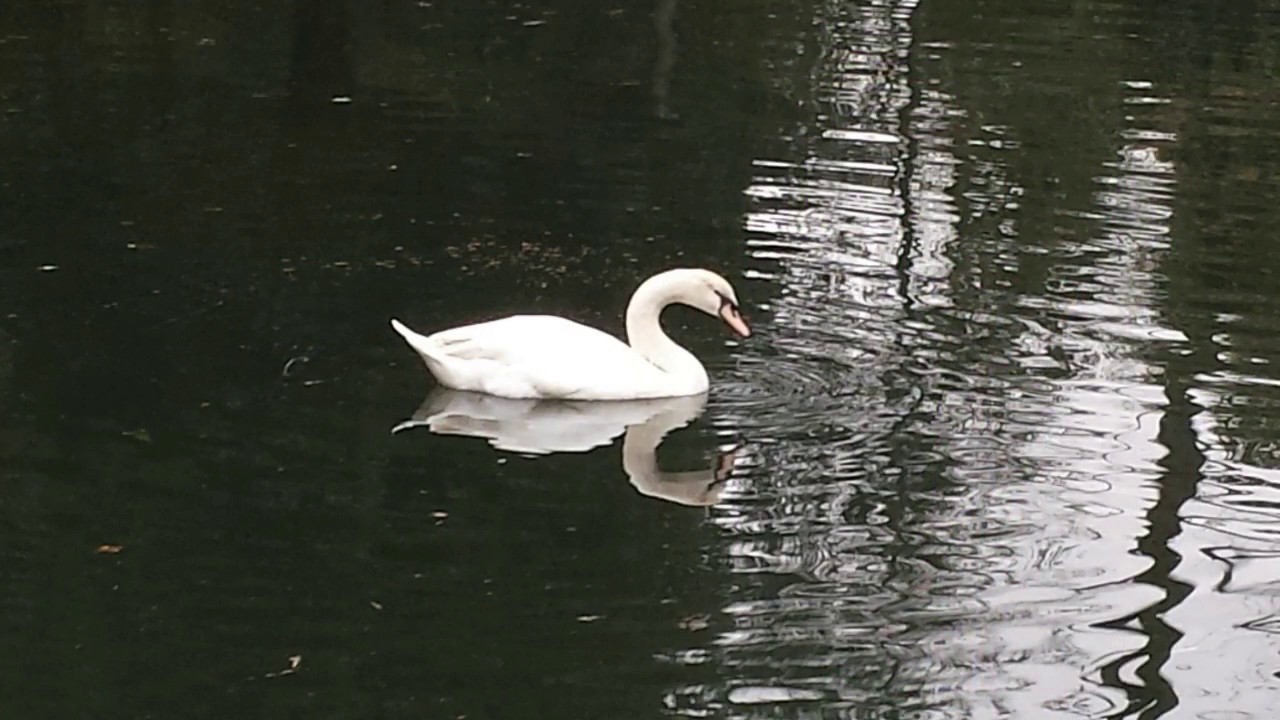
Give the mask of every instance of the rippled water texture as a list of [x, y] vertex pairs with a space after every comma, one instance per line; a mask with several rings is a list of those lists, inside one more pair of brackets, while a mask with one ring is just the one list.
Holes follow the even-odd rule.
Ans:
[[[0, 439], [0, 695], [12, 717], [522, 717], [940, 718], [1274, 718], [1280, 702], [1280, 253], [1280, 6], [1273, 0], [1063, 3], [761, 0], [750, 2], [323, 3], [62, 3], [0, 10]], [[611, 405], [510, 402], [434, 390], [418, 360], [386, 327], [391, 315], [425, 331], [527, 310], [564, 314], [618, 333], [627, 296], [647, 274], [672, 265], [709, 265], [733, 279], [756, 334], [729, 341], [699, 314], [670, 310], [666, 325], [706, 361], [713, 381], [709, 397]]]
[[[1247, 91], [1262, 45], [1236, 49], [1237, 68], [1190, 81], [1192, 63], [1220, 61], [1216, 53], [1177, 63], [1144, 29], [1151, 16], [1114, 4], [1099, 18], [1044, 17], [947, 24], [959, 11], [878, 3], [825, 8], [807, 104], [813, 115], [790, 132], [783, 150], [755, 159], [747, 221], [750, 278], [768, 290], [761, 340], [741, 352], [714, 415], [758, 444], [760, 454], [734, 497], [716, 509], [713, 520], [729, 534], [725, 562], [742, 580], [723, 608], [723, 630], [698, 659], [726, 667], [728, 682], [678, 689], [679, 706], [692, 714], [717, 706], [807, 704], [801, 715], [844, 707], [859, 717], [1154, 717], [1178, 705], [1179, 717], [1268, 717], [1280, 696], [1278, 491], [1272, 423], [1276, 393], [1273, 289], [1243, 309], [1241, 294], [1211, 280], [1215, 265], [1235, 278], [1268, 242], [1262, 219], [1277, 189], [1275, 110]], [[1062, 53], [1122, 51], [1142, 58], [1097, 74], [1063, 65]], [[1224, 159], [1257, 150], [1249, 168], [1221, 169]], [[1207, 112], [1192, 112], [1199, 82], [1210, 85]], [[1100, 41], [1098, 32], [1132, 35]]]

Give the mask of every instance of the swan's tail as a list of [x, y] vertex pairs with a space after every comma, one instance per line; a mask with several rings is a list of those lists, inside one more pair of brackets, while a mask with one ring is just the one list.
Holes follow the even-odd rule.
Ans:
[[434, 362], [440, 362], [441, 349], [430, 338], [412, 330], [393, 317], [390, 321], [391, 326], [406, 342], [412, 348], [426, 361], [430, 368]]
[[421, 337], [422, 336], [409, 328], [395, 318], [390, 318], [390, 326], [407, 341], [412, 342], [412, 338]]

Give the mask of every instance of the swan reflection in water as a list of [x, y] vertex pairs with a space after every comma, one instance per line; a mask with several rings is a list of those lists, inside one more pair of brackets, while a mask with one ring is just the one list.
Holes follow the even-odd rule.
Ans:
[[715, 505], [733, 466], [737, 450], [722, 452], [710, 469], [669, 473], [660, 469], [656, 450], [667, 433], [690, 424], [704, 409], [707, 395], [631, 401], [570, 401], [502, 398], [483, 394], [436, 387], [410, 419], [393, 427], [393, 434], [420, 426], [440, 435], [460, 435], [484, 438], [500, 450], [538, 455], [560, 452], [583, 452], [612, 443], [618, 435], [626, 433], [622, 444], [622, 465], [633, 486], [642, 494], [689, 506]]

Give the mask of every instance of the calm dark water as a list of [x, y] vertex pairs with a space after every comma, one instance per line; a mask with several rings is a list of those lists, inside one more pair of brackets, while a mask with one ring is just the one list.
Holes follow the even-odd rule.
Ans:
[[[0, 653], [0, 694], [9, 717], [306, 717], [1271, 718], [1280, 702], [1280, 260], [1280, 5], [1275, 2], [870, 2], [442, 3], [18, 3], [0, 10]], [[626, 298], [644, 276], [675, 264], [711, 266], [735, 280], [758, 334], [739, 344], [694, 312], [671, 310], [666, 323], [709, 364], [714, 388], [705, 403], [663, 405], [626, 418], [523, 408], [525, 428], [595, 427], [603, 435], [576, 450], [535, 455], [525, 434], [496, 442], [396, 425], [461, 399], [433, 395], [426, 371], [385, 325], [392, 314], [426, 330], [536, 308], [619, 331]]]

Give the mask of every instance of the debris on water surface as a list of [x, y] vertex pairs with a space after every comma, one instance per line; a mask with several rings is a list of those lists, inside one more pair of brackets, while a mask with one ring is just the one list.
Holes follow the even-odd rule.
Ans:
[[302, 659], [302, 655], [293, 655], [288, 657], [288, 668], [279, 671], [267, 673], [262, 677], [266, 678], [273, 678], [287, 675], [294, 674], [300, 665]]
[[706, 614], [695, 614], [682, 619], [679, 623], [680, 628], [694, 632], [700, 631], [709, 627], [710, 616]]
[[304, 355], [294, 357], [287, 361], [282, 370], [281, 377], [289, 377], [292, 369], [295, 364], [299, 362], [309, 362], [309, 357]]

